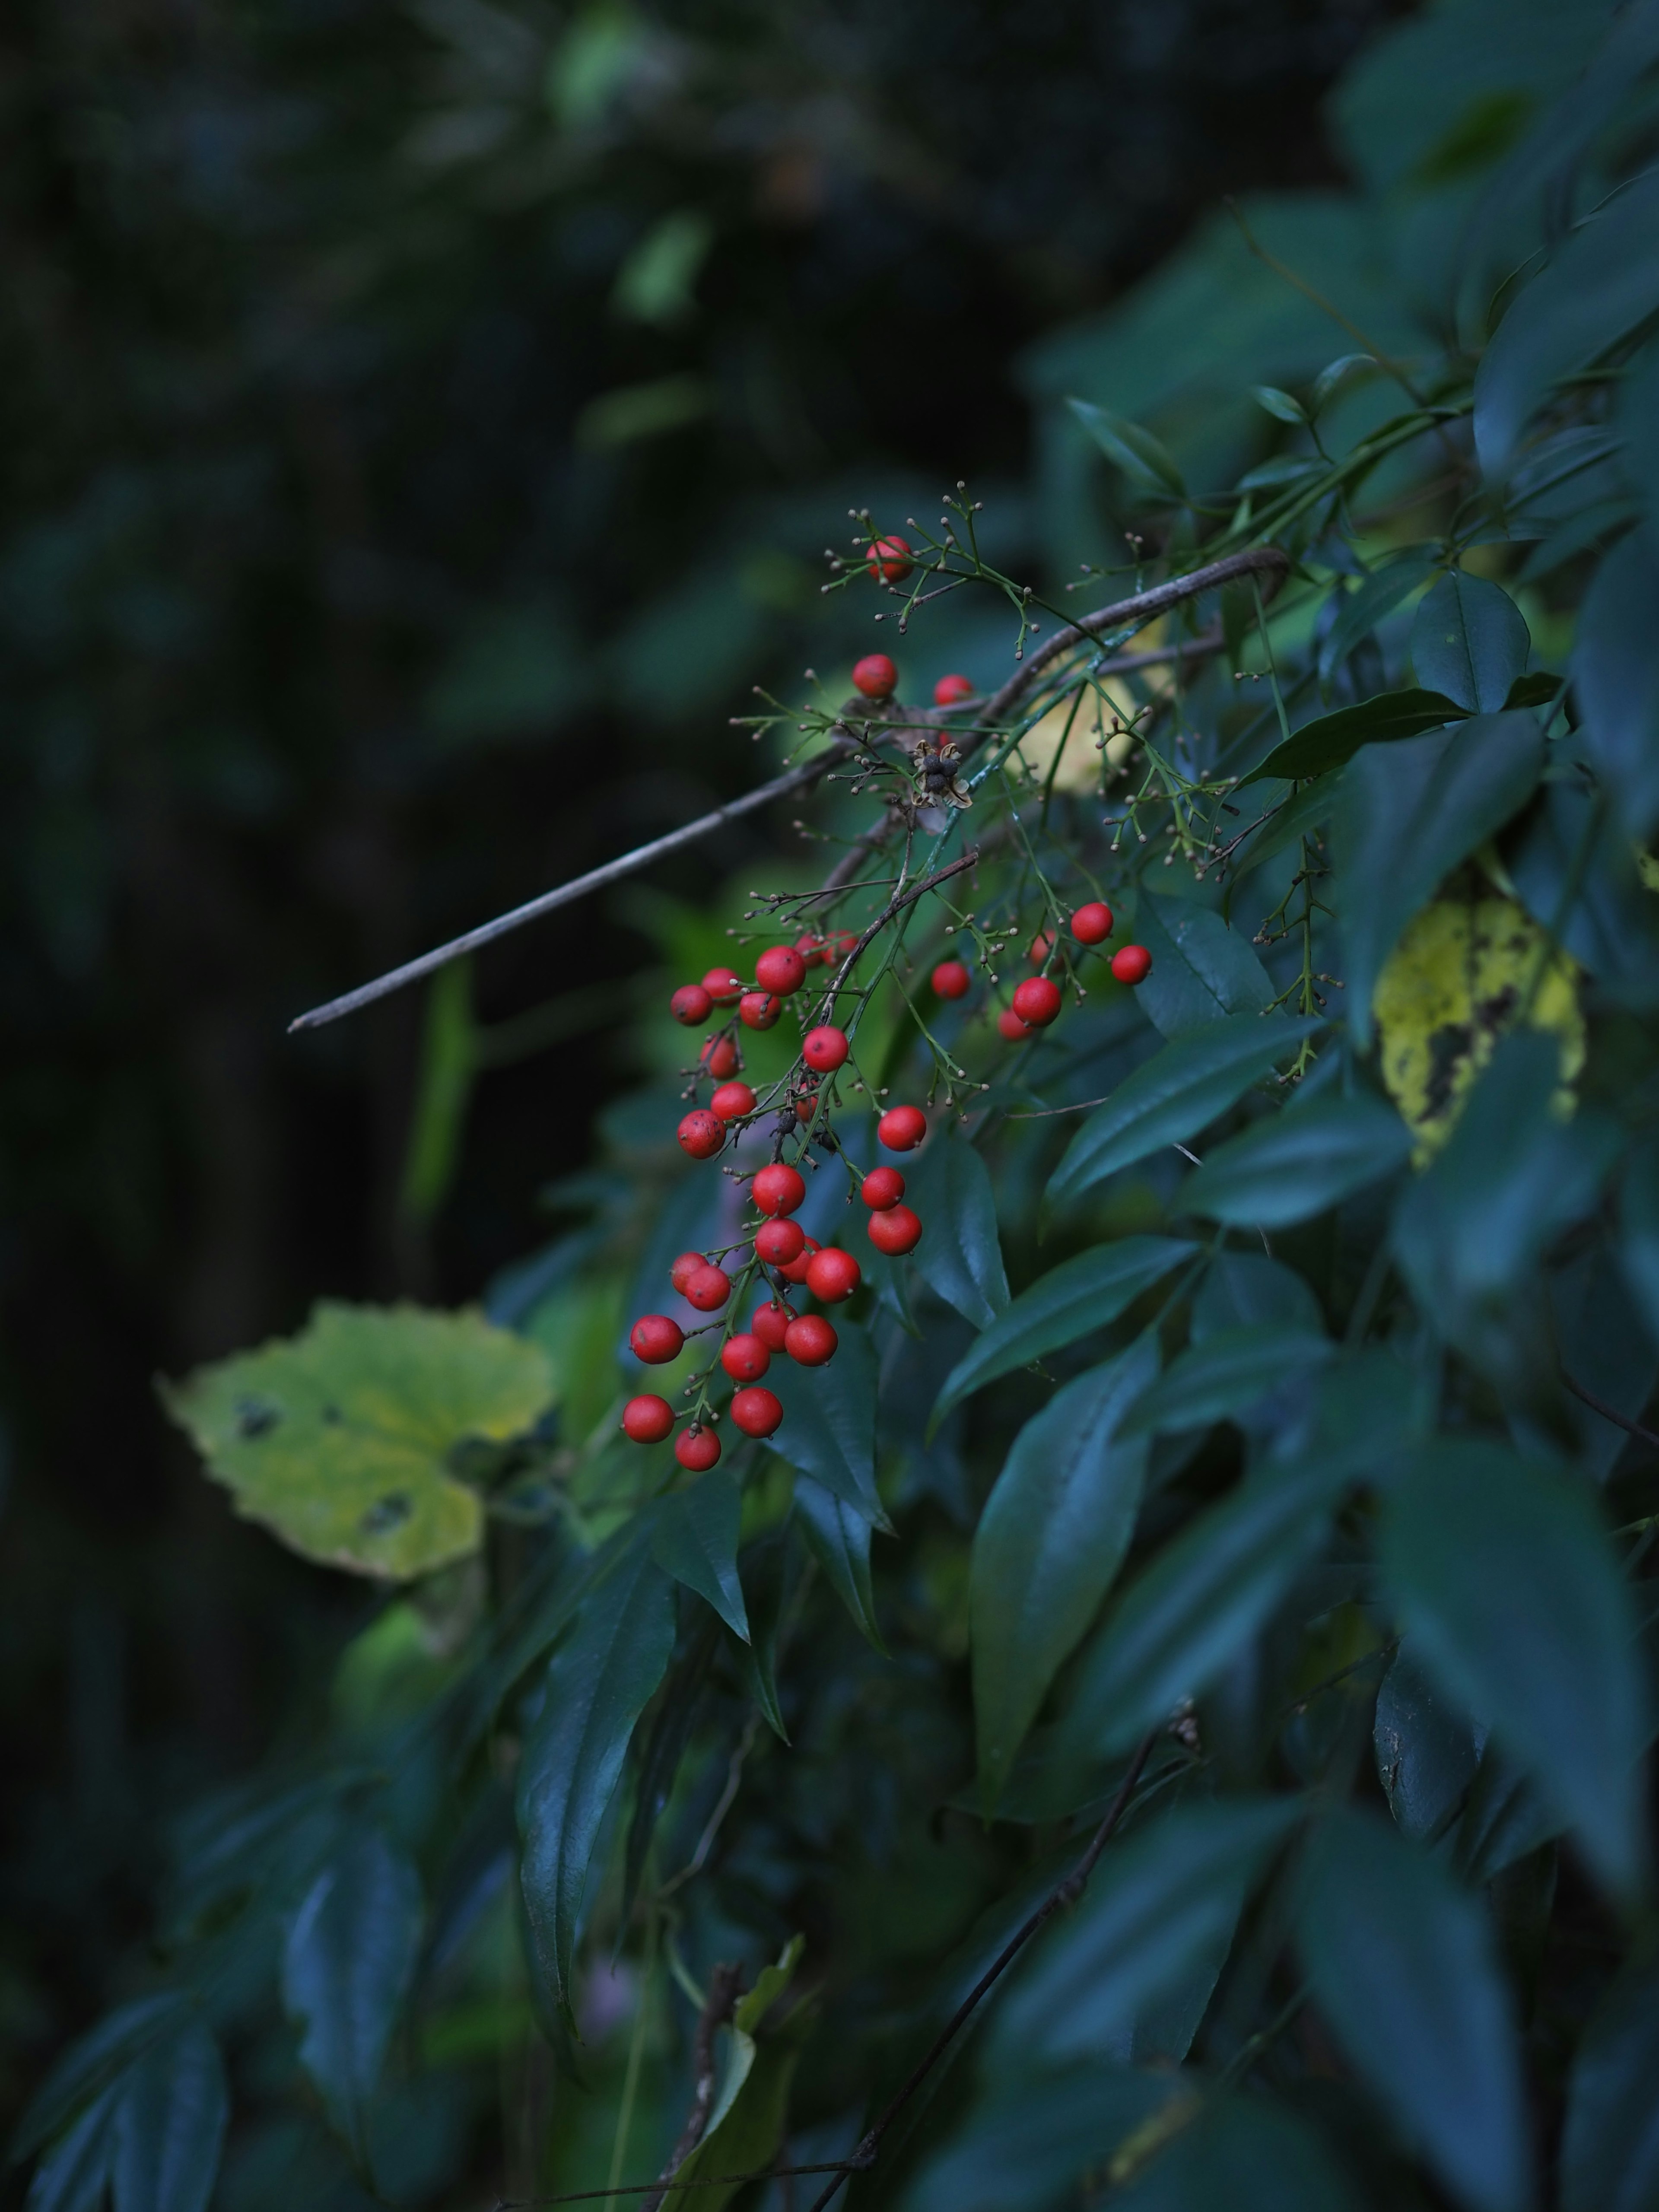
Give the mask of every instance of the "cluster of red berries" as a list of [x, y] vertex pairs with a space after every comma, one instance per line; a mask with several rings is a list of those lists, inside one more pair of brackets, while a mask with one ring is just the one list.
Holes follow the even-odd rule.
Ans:
[[[855, 690], [873, 702], [882, 702], [892, 697], [898, 683], [898, 669], [890, 657], [880, 653], [866, 655], [855, 663], [851, 676]], [[933, 686], [933, 703], [943, 708], [960, 704], [975, 696], [975, 688], [970, 678], [958, 672], [940, 677]]]
[[[1008, 1042], [1022, 1042], [1054, 1021], [1061, 1010], [1062, 994], [1056, 982], [1040, 974], [1021, 982], [1013, 992], [1012, 1005], [998, 1014], [999, 1033]], [[1113, 911], [1102, 902], [1091, 902], [1079, 908], [1071, 918], [1071, 931], [1080, 944], [1091, 946], [1103, 943], [1115, 928]], [[1110, 957], [1110, 969], [1115, 980], [1131, 987], [1139, 984], [1152, 969], [1152, 955], [1144, 946], [1132, 944], [1121, 947]], [[930, 981], [936, 996], [956, 1001], [968, 995], [972, 980], [965, 963], [952, 958], [937, 964]], [[1028, 955], [1033, 967], [1044, 967], [1054, 950], [1054, 936], [1044, 929], [1032, 940]]]

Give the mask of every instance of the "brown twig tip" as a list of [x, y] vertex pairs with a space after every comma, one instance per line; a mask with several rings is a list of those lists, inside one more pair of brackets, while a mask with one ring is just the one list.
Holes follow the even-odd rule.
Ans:
[[660, 2173], [657, 2189], [644, 2199], [640, 2212], [657, 2212], [676, 2173], [702, 2142], [714, 2104], [717, 2077], [714, 2043], [717, 2029], [731, 2021], [742, 1986], [742, 1967], [738, 1964], [720, 1963], [714, 1967], [694, 2038], [694, 2094], [684, 2126]]

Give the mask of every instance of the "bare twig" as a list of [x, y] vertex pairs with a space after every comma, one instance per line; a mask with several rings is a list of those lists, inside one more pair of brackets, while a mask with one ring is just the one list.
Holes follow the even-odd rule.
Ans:
[[826, 1019], [853, 967], [872, 941], [902, 909], [946, 880], [973, 866], [981, 857], [980, 848], [975, 846], [954, 860], [899, 893], [866, 929], [843, 959], [832, 981], [826, 987], [823, 997], [823, 1012]]
[[1563, 1369], [1560, 1377], [1569, 1392], [1597, 1413], [1632, 1436], [1654, 1448], [1659, 1449], [1659, 1435], [1623, 1415], [1585, 1388]]
[[742, 1971], [738, 1964], [717, 1963], [711, 1973], [708, 1995], [698, 2019], [694, 2042], [694, 2092], [691, 2107], [681, 2134], [665, 2163], [657, 2187], [645, 2197], [640, 2212], [657, 2212], [673, 2176], [702, 2141], [714, 2103], [717, 2075], [714, 2042], [717, 2029], [730, 2021], [740, 1991]]
[[760, 2180], [828, 2173], [842, 2173], [857, 2169], [851, 2161], [827, 2161], [769, 2168], [746, 2174], [699, 2177], [685, 2181], [652, 2181], [527, 2198], [497, 2198], [492, 2212], [530, 2212], [530, 2208], [555, 2207], [565, 2204], [615, 2199], [629, 2196], [710, 2188], [733, 2188]]

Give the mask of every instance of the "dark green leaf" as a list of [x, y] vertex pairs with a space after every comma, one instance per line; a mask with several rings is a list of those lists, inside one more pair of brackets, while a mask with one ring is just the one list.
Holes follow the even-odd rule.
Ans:
[[1191, 2125], [1180, 2130], [1128, 2187], [1113, 2193], [1125, 2212], [1210, 2212], [1223, 2205], [1231, 2212], [1352, 2212], [1356, 2192], [1314, 2130], [1282, 2105], [1234, 2096], [1200, 2109]]
[[1138, 1401], [1124, 1425], [1126, 1437], [1176, 1432], [1243, 1416], [1271, 1393], [1298, 1381], [1334, 1354], [1328, 1339], [1270, 1325], [1221, 1332], [1182, 1352], [1158, 1383]]
[[1437, 1363], [1425, 1358], [1413, 1364], [1395, 1348], [1368, 1346], [1342, 1351], [1320, 1370], [1313, 1385], [1307, 1420], [1293, 1423], [1273, 1443], [1273, 1459], [1289, 1466], [1316, 1465], [1332, 1486], [1362, 1480], [1385, 1480], [1395, 1472], [1403, 1450], [1431, 1431], [1437, 1407], [1439, 1380]]
[[1659, 1140], [1650, 1135], [1631, 1153], [1620, 1194], [1620, 1258], [1624, 1273], [1642, 1309], [1650, 1334], [1659, 1342]]
[[794, 1501], [806, 1540], [828, 1578], [864, 1635], [878, 1652], [885, 1652], [875, 1615], [871, 1567], [871, 1522], [841, 1498], [805, 1475], [799, 1475], [795, 1483]]
[[915, 1206], [927, 1226], [913, 1262], [927, 1283], [943, 1299], [980, 1328], [987, 1328], [1009, 1304], [1009, 1291], [1000, 1246], [994, 1198], [984, 1161], [970, 1144], [939, 1136], [924, 1148], [914, 1168], [907, 1168], [907, 1200]]
[[555, 1650], [544, 1676], [541, 1705], [525, 1741], [517, 1784], [517, 1819], [523, 1845], [520, 1876], [531, 1942], [530, 1965], [543, 2008], [573, 2023], [570, 1974], [575, 1931], [590, 1861], [605, 1813], [614, 1795], [633, 1728], [665, 1673], [673, 1647], [674, 1625], [670, 1585], [642, 1547], [635, 1547], [589, 1596], [568, 1638]]
[[1341, 1808], [1322, 1822], [1308, 1856], [1297, 1912], [1297, 1940], [1317, 2003], [1349, 2057], [1449, 2191], [1479, 2212], [1521, 2212], [1531, 2192], [1518, 2041], [1487, 1918], [1480, 1904], [1375, 1816]]
[[197, 2021], [174, 2040], [149, 2051], [127, 2076], [116, 2118], [112, 2175], [115, 2212], [205, 2212], [216, 2179], [229, 2112], [228, 2083], [217, 2042], [206, 2024]]
[[807, 1370], [786, 1358], [774, 1359], [767, 1381], [784, 1407], [784, 1423], [771, 1440], [771, 1448], [799, 1471], [814, 1479], [881, 1529], [891, 1528], [875, 1487], [877, 1367], [867, 1330], [836, 1316], [839, 1346], [833, 1360], [824, 1368]]
[[1653, 2212], [1659, 2204], [1659, 1972], [1651, 1959], [1626, 1969], [1593, 2015], [1580, 2043], [1571, 2076], [1561, 2152], [1561, 2212]]
[[1610, 1245], [1600, 1241], [1548, 1270], [1547, 1285], [1557, 1343], [1563, 1370], [1610, 1412], [1603, 1414], [1576, 1398], [1571, 1408], [1582, 1438], [1578, 1463], [1598, 1480], [1605, 1480], [1631, 1443], [1630, 1431], [1609, 1414], [1638, 1422], [1659, 1376], [1659, 1353], [1630, 1296], [1628, 1285]]
[[1342, 779], [1340, 771], [1320, 777], [1295, 791], [1287, 784], [1284, 795], [1261, 825], [1244, 838], [1237, 855], [1235, 880], [1304, 837], [1316, 838], [1327, 824], [1336, 805]]
[[1170, 1145], [1188, 1140], [1232, 1105], [1321, 1024], [1312, 1017], [1291, 1021], [1242, 1012], [1222, 1018], [1169, 1043], [1133, 1073], [1104, 1104], [1088, 1115], [1074, 1135], [1048, 1185], [1049, 1205], [1067, 1202], [1112, 1173]]
[[1066, 404], [1109, 459], [1144, 489], [1183, 501], [1186, 496], [1184, 483], [1176, 462], [1162, 442], [1140, 425], [1115, 415], [1091, 403], [1073, 398]]
[[1493, 582], [1453, 569], [1442, 576], [1425, 597], [1417, 611], [1410, 641], [1413, 665], [1420, 682], [1450, 698], [1467, 713], [1497, 714], [1513, 703], [1510, 693], [1525, 669], [1532, 640], [1524, 620], [1510, 597]]
[[1284, 1264], [1258, 1251], [1216, 1251], [1206, 1269], [1194, 1299], [1189, 1334], [1195, 1344], [1231, 1329], [1278, 1324], [1294, 1333], [1319, 1334], [1323, 1326], [1319, 1304], [1303, 1278]]
[[75, 2110], [95, 2097], [150, 2045], [173, 2034], [189, 2001], [180, 1990], [167, 1990], [122, 2005], [75, 2042], [54, 2064], [25, 2109], [10, 2143], [10, 2156], [17, 2161], [26, 2158], [62, 2129]]
[[1352, 707], [1341, 708], [1310, 721], [1278, 744], [1242, 781], [1245, 785], [1270, 777], [1287, 780], [1318, 777], [1344, 764], [1368, 743], [1391, 743], [1419, 736], [1461, 718], [1461, 710], [1452, 699], [1437, 690], [1413, 689], [1385, 693]]
[[1112, 1322], [1146, 1291], [1197, 1252], [1194, 1245], [1174, 1239], [1139, 1236], [1091, 1248], [1043, 1275], [1015, 1299], [1007, 1310], [979, 1339], [946, 1378], [933, 1412], [934, 1427], [952, 1406], [983, 1385]]
[[1085, 2171], [1103, 2166], [1126, 2137], [1182, 2092], [1169, 2074], [1089, 2066], [1038, 2079], [1001, 2081], [969, 2109], [966, 2124], [927, 2160], [902, 2197], [902, 2212], [1017, 2212], [1062, 2200]]
[[284, 2007], [304, 2031], [299, 2056], [337, 2124], [362, 2158], [366, 2106], [378, 2085], [396, 2017], [413, 1976], [422, 1929], [422, 1893], [417, 1871], [377, 1827], [360, 1832], [320, 1873], [294, 1917], [288, 1933], [282, 1965]]
[[1018, 1751], [1060, 1667], [1087, 1629], [1121, 1565], [1133, 1535], [1144, 1482], [1146, 1446], [1115, 1439], [1123, 1415], [1158, 1372], [1158, 1344], [1149, 1332], [1119, 1358], [1073, 1379], [1019, 1431], [982, 1513], [972, 1549], [970, 1626], [979, 1771], [984, 1810], [992, 1812]]
[[25, 2212], [102, 2212], [113, 2148], [114, 2124], [119, 2091], [110, 2087], [83, 2110], [68, 2131], [55, 2140], [39, 2160], [30, 2187]]
[[1164, 1036], [1175, 1037], [1234, 1013], [1266, 1012], [1274, 996], [1273, 988], [1254, 950], [1242, 933], [1231, 928], [1219, 913], [1186, 898], [1153, 895], [1142, 896], [1135, 917], [1136, 933], [1152, 957], [1152, 969], [1136, 993], [1141, 1007]]
[[1437, 549], [1427, 545], [1406, 549], [1386, 565], [1367, 576], [1343, 602], [1341, 611], [1319, 649], [1318, 668], [1321, 683], [1326, 685], [1352, 653], [1407, 598], [1439, 568], [1440, 562]]
[[1346, 1098], [1324, 1097], [1261, 1121], [1208, 1153], [1201, 1168], [1182, 1185], [1173, 1208], [1236, 1225], [1279, 1228], [1307, 1219], [1403, 1165], [1412, 1149], [1412, 1133], [1390, 1105], [1370, 1094]]
[[1279, 420], [1292, 424], [1304, 424], [1308, 419], [1306, 410], [1291, 394], [1272, 386], [1258, 384], [1251, 386], [1249, 394], [1265, 411]]
[[652, 1543], [652, 1555], [659, 1567], [703, 1598], [742, 1639], [748, 1641], [749, 1628], [736, 1561], [742, 1505], [738, 1486], [724, 1473], [716, 1469], [688, 1487], [660, 1501]]
[[1543, 708], [1559, 701], [1565, 679], [1547, 671], [1536, 671], [1516, 676], [1502, 704], [1506, 710]]
[[1391, 1500], [1382, 1536], [1382, 1563], [1421, 1664], [1470, 1713], [1489, 1722], [1498, 1742], [1530, 1773], [1545, 1796], [1574, 1826], [1594, 1867], [1613, 1888], [1627, 1893], [1638, 1886], [1647, 1858], [1639, 1765], [1647, 1735], [1647, 1704], [1630, 1595], [1590, 1497], [1582, 1487], [1492, 1443], [1443, 1439], [1416, 1450]]
[[1659, 634], [1650, 617], [1659, 597], [1659, 537], [1646, 525], [1626, 535], [1607, 556], [1592, 580], [1579, 613], [1571, 674], [1583, 714], [1583, 738], [1589, 760], [1610, 798], [1627, 836], [1645, 842], [1659, 822]]
[[1475, 1884], [1486, 1883], [1562, 1833], [1567, 1823], [1553, 1813], [1531, 1781], [1508, 1764], [1490, 1738], [1485, 1743], [1466, 1805], [1452, 1837], [1451, 1859], [1461, 1878]]
[[1378, 1776], [1397, 1826], [1414, 1842], [1431, 1843], [1437, 1839], [1463, 1803], [1480, 1765], [1480, 1741], [1467, 1716], [1450, 1705], [1413, 1661], [1408, 1650], [1397, 1653], [1379, 1689], [1375, 1712], [1373, 1744]]
[[669, 1802], [702, 1705], [710, 1668], [721, 1639], [716, 1620], [700, 1614], [692, 1637], [677, 1656], [657, 1708], [639, 1765], [637, 1789], [625, 1852], [621, 1925], [628, 1925], [656, 1826]]
[[1364, 1049], [1371, 1036], [1371, 1000], [1378, 975], [1406, 927], [1449, 872], [1501, 829], [1528, 799], [1542, 768], [1542, 740], [1535, 719], [1528, 712], [1476, 716], [1448, 731], [1362, 751], [1346, 769], [1340, 803], [1333, 817], [1333, 839], [1346, 964], [1346, 1011], [1355, 1042]]
[[1532, 916], [1546, 931], [1555, 930], [1564, 948], [1595, 978], [1603, 991], [1626, 1006], [1649, 1008], [1659, 1000], [1659, 900], [1640, 881], [1633, 844], [1600, 799], [1573, 782], [1548, 782], [1514, 848], [1504, 854], [1516, 891]]

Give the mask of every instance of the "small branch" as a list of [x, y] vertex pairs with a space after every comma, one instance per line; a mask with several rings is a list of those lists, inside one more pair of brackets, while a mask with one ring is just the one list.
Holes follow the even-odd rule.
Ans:
[[1659, 1435], [1623, 1415], [1579, 1383], [1563, 1369], [1560, 1378], [1569, 1392], [1598, 1414], [1638, 1439], [1659, 1449]]
[[902, 909], [946, 880], [976, 864], [981, 856], [980, 848], [975, 846], [954, 860], [901, 892], [865, 930], [843, 961], [823, 995], [821, 1007], [826, 1018], [854, 964], [872, 941]]
[[497, 2198], [491, 2212], [530, 2212], [530, 2209], [619, 2198], [626, 2196], [714, 2188], [734, 2188], [758, 2181], [826, 2173], [842, 2173], [855, 2170], [848, 2160], [823, 2162], [772, 2167], [744, 2174], [698, 2177], [689, 2181], [646, 2182], [527, 2198]]
[[663, 2168], [658, 2185], [644, 2199], [640, 2212], [657, 2212], [674, 2174], [701, 2143], [714, 2103], [717, 2076], [714, 2038], [719, 2027], [730, 2022], [739, 1994], [742, 1973], [739, 1965], [717, 1964], [711, 1973], [708, 1995], [698, 2020], [694, 2043], [694, 2097], [683, 2131]]

